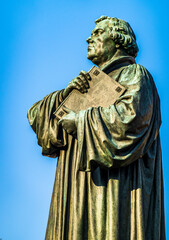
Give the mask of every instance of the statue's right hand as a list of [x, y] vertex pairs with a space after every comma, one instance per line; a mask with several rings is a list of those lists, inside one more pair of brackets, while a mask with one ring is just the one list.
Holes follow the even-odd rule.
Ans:
[[66, 98], [73, 89], [77, 89], [78, 90], [82, 93], [86, 93], [89, 88], [90, 88], [89, 83], [88, 81], [92, 79], [91, 78], [89, 74], [90, 73], [84, 72], [86, 71], [81, 71], [78, 77], [74, 78], [68, 85], [64, 90], [63, 93], [63, 98]]

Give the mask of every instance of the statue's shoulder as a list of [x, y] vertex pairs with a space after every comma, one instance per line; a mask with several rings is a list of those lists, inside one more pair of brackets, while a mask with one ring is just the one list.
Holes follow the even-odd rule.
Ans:
[[134, 78], [139, 80], [144, 79], [149, 79], [153, 80], [153, 78], [150, 72], [143, 66], [137, 63], [132, 63], [134, 64], [131, 64], [125, 67], [122, 71], [121, 76], [127, 79], [132, 79]]
[[127, 65], [123, 71], [123, 73], [133, 74], [137, 74], [135, 73], [142, 75], [148, 74], [147, 75], [152, 77], [149, 71], [143, 66], [137, 63], [132, 63], [134, 64], [129, 64], [128, 67]]
[[143, 66], [139, 64], [135, 63], [127, 66], [123, 69], [120, 76], [119, 83], [121, 84], [128, 89], [132, 88], [137, 85], [139, 88], [143, 88], [148, 86], [148, 85], [152, 87], [154, 84], [153, 78], [149, 71]]

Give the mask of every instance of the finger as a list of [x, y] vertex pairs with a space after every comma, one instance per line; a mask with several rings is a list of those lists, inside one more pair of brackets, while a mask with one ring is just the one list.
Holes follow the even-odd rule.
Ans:
[[82, 87], [81, 87], [79, 83], [78, 85], [78, 81], [77, 78], [76, 78], [73, 83], [73, 85], [72, 83], [73, 89], [77, 89], [78, 91], [82, 92]]
[[80, 80], [78, 79], [80, 78], [76, 78], [76, 80], [74, 84], [75, 84], [75, 88], [79, 90], [79, 91], [83, 93], [87, 90], [84, 91], [84, 88]]
[[90, 82], [91, 79], [90, 74], [87, 72], [83, 70], [80, 72], [80, 75], [82, 75], [87, 79], [85, 80], [89, 80]]
[[81, 80], [86, 89], [89, 89], [90, 87], [88, 80], [87, 81], [85, 77], [81, 75]]
[[78, 84], [81, 84], [79, 85], [83, 88], [81, 89], [87, 90], [89, 88], [89, 84], [87, 80], [83, 77], [85, 76], [79, 75], [78, 80]]

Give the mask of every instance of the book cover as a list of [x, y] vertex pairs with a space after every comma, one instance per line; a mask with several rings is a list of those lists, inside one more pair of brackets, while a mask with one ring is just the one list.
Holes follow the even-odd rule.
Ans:
[[89, 70], [88, 74], [89, 73], [91, 77], [91, 81], [89, 81], [90, 88], [89, 88], [87, 93], [84, 94], [74, 88], [71, 93], [65, 99], [57, 109], [54, 114], [58, 120], [59, 120], [67, 114], [62, 107], [63, 105], [75, 112], [77, 112], [81, 110], [85, 110], [91, 107], [96, 107], [100, 106], [103, 107], [107, 107], [112, 104], [114, 104], [119, 97], [124, 93], [126, 89], [112, 78], [95, 66], [94, 66]]

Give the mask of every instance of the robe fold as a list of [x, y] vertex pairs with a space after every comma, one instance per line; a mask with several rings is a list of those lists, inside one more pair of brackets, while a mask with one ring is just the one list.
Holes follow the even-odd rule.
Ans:
[[42, 154], [51, 157], [58, 157], [55, 181], [53, 191], [45, 240], [161, 240], [165, 240], [164, 205], [162, 166], [160, 140], [159, 131], [161, 123], [160, 110], [160, 103], [157, 91], [151, 75], [143, 66], [134, 63], [120, 66], [109, 71], [108, 75], [113, 78], [126, 88], [127, 90], [114, 104], [104, 108], [100, 106], [79, 111], [76, 118], [77, 132], [77, 137], [70, 136], [62, 127], [57, 125], [57, 120], [54, 113], [62, 101], [62, 94], [63, 90], [52, 93], [33, 105], [28, 112], [28, 117], [30, 124], [38, 137], [38, 143], [42, 148]]

